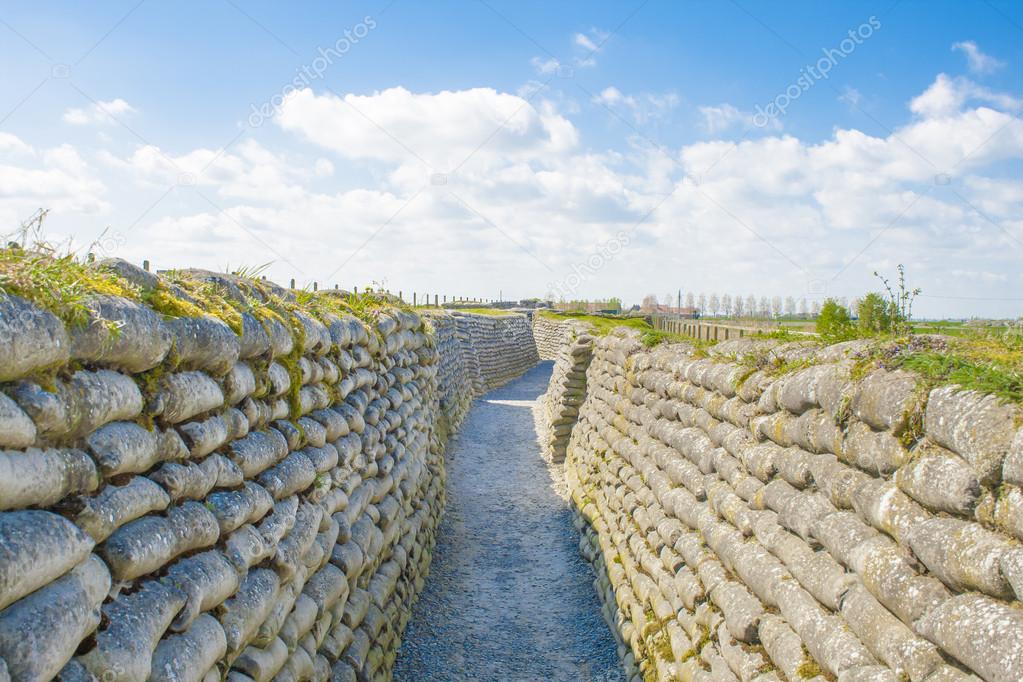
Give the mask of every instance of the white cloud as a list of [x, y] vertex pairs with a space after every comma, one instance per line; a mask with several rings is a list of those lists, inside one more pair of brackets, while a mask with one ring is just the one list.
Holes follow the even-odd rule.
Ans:
[[960, 51], [966, 56], [969, 70], [973, 73], [978, 74], [988, 74], [998, 70], [1005, 66], [1004, 62], [982, 52], [974, 41], [961, 41], [953, 44], [951, 49], [954, 51]]
[[850, 86], [844, 86], [838, 98], [841, 101], [854, 108], [858, 106], [862, 99], [862, 93], [857, 89]]
[[578, 46], [588, 51], [595, 52], [599, 49], [598, 45], [589, 37], [581, 33], [576, 33], [574, 36], [574, 43]]
[[[110, 207], [104, 197], [107, 190], [106, 185], [96, 177], [95, 171], [71, 145], [64, 145], [44, 151], [40, 155], [27, 154], [28, 164], [0, 156], [0, 234], [9, 232], [38, 208], [47, 208], [57, 212], [88, 215], [105, 213]], [[7, 142], [6, 146], [0, 146], [0, 153], [6, 154], [11, 150], [21, 153], [32, 151], [19, 140], [14, 144], [7, 135], [0, 137], [0, 144]]]
[[564, 61], [552, 55], [546, 58], [535, 56], [531, 58], [530, 63], [539, 75], [559, 74], [570, 75], [571, 67], [580, 68], [589, 68], [597, 65], [596, 54], [600, 52], [611, 34], [594, 27], [585, 33], [577, 32], [572, 35], [572, 43], [574, 56]]
[[655, 119], [662, 118], [679, 104], [679, 97], [673, 93], [656, 94], [648, 93], [642, 93], [634, 95], [625, 95], [617, 88], [610, 85], [593, 98], [593, 102], [610, 108], [623, 107], [627, 109], [636, 123], [643, 124]]
[[549, 75], [557, 72], [561, 66], [560, 62], [556, 58], [542, 59], [538, 57], [533, 57], [531, 60], [531, 64], [537, 72], [542, 75]]
[[15, 135], [8, 133], [0, 132], [0, 153], [7, 154], [30, 155], [34, 153], [34, 150]]
[[[723, 103], [715, 106], [702, 106], [697, 108], [702, 118], [701, 127], [708, 135], [717, 135], [735, 130], [748, 131], [755, 129], [754, 118], [754, 113], [750, 111], [743, 111], [728, 103]], [[773, 131], [780, 131], [783, 126], [780, 120], [776, 117], [768, 119], [766, 128]]]
[[152, 145], [139, 146], [128, 158], [123, 159], [107, 153], [100, 157], [108, 166], [126, 172], [137, 182], [158, 188], [179, 185], [216, 188], [218, 195], [225, 198], [244, 199], [262, 202], [275, 202], [298, 199], [306, 195], [302, 183], [317, 177], [324, 177], [333, 174], [334, 166], [328, 159], [318, 159], [309, 167], [293, 164], [273, 153], [254, 140], [245, 140], [231, 150], [201, 148], [176, 156]]
[[587, 33], [576, 33], [573, 37], [573, 44], [578, 49], [573, 61], [574, 65], [579, 68], [589, 68], [597, 65], [596, 56], [602, 49], [604, 44], [610, 36], [610, 33], [594, 27], [590, 29]]
[[534, 105], [521, 97], [486, 88], [418, 94], [398, 87], [367, 95], [317, 95], [308, 89], [294, 92], [286, 99], [276, 120], [283, 129], [296, 134], [345, 158], [419, 165], [424, 180], [428, 172], [451, 172], [468, 159], [479, 162], [496, 159], [524, 158], [561, 152], [577, 144], [577, 132], [571, 123], [551, 108]]
[[70, 108], [63, 114], [63, 121], [73, 125], [113, 125], [117, 119], [136, 112], [136, 109], [123, 99], [118, 98], [110, 101], [98, 101], [85, 108]]
[[726, 103], [718, 106], [701, 106], [699, 110], [703, 120], [703, 128], [707, 133], [715, 135], [737, 126], [741, 127], [751, 122], [751, 117], [743, 114], [740, 110], [732, 105]]
[[[539, 295], [545, 284], [565, 277], [601, 242], [622, 231], [631, 233], [630, 245], [577, 292], [580, 297], [617, 294], [632, 302], [648, 292], [675, 288], [682, 272], [689, 287], [721, 292], [805, 295], [809, 281], [825, 283], [828, 294], [854, 296], [876, 285], [871, 272], [906, 262], [912, 282], [931, 294], [992, 296], [1023, 284], [1018, 272], [1023, 226], [1023, 183], [999, 164], [1023, 162], [1023, 123], [1012, 116], [1015, 98], [942, 74], [907, 108], [907, 122], [884, 137], [853, 129], [838, 129], [826, 140], [810, 141], [775, 133], [737, 141], [722, 139], [749, 114], [727, 103], [698, 110], [712, 138], [669, 151], [639, 144], [616, 151], [592, 152], [561, 106], [485, 88], [419, 94], [400, 88], [342, 97], [305, 90], [294, 93], [281, 109], [279, 127], [319, 148], [310, 154], [247, 140], [225, 150], [200, 148], [180, 153], [143, 145], [124, 157], [102, 154], [105, 172], [146, 185], [154, 199], [186, 173], [224, 212], [181, 190], [133, 228], [134, 259], [161, 257], [160, 266], [223, 267], [227, 253], [232, 263], [276, 262], [270, 276], [360, 286], [383, 279], [407, 292], [483, 295], [498, 286], [511, 296]], [[94, 211], [104, 206], [97, 171], [70, 146], [29, 153], [8, 137], [0, 138], [0, 217], [9, 222], [53, 201]], [[670, 96], [626, 93], [612, 85], [594, 99], [637, 118], [672, 108]], [[920, 314], [950, 314], [952, 303], [921, 299]], [[935, 184], [936, 174], [952, 174], [950, 186]], [[11, 161], [14, 148], [32, 163]], [[981, 314], [996, 314], [998, 309], [969, 306]], [[447, 174], [442, 184], [429, 181], [436, 172]]]
[[981, 102], [1010, 111], [1016, 111], [1023, 107], [1023, 101], [1007, 94], [994, 92], [964, 77], [950, 77], [942, 72], [927, 90], [910, 101], [910, 110], [919, 115], [931, 118], [953, 115], [961, 111], [966, 104], [972, 102]]

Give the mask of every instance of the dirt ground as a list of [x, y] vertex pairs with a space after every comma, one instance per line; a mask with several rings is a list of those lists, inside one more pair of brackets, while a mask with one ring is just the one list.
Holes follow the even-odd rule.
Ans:
[[458, 435], [449, 444], [448, 463], [447, 510], [441, 526], [429, 578], [406, 631], [394, 673], [395, 680], [620, 680], [622, 676], [614, 641], [601, 616], [590, 568], [578, 553], [578, 535], [572, 524], [559, 473], [542, 460], [534, 426], [534, 402], [546, 389], [551, 370], [550, 362], [541, 364], [513, 382], [478, 399]]

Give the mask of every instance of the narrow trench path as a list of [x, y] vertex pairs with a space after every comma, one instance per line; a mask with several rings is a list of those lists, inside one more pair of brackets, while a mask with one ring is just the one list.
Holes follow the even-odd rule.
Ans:
[[395, 669], [394, 679], [409, 682], [431, 680], [616, 680], [623, 679], [613, 638], [602, 618], [590, 568], [578, 553], [578, 538], [567, 503], [556, 493], [552, 473], [541, 457], [534, 424], [533, 407], [546, 388], [553, 364], [545, 361], [514, 381], [478, 399], [448, 450], [447, 509], [440, 528], [429, 577], [404, 636]]

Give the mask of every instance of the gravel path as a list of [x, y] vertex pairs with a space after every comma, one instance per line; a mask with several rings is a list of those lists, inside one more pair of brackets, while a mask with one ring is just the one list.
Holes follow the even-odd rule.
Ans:
[[556, 493], [558, 472], [549, 469], [540, 456], [533, 415], [535, 401], [546, 389], [552, 365], [546, 361], [509, 384], [477, 400], [459, 434], [449, 443], [447, 509], [441, 525], [429, 578], [406, 631], [394, 672], [395, 680], [620, 680], [622, 675], [613, 639], [601, 616], [591, 570], [578, 553], [578, 537], [565, 501]]

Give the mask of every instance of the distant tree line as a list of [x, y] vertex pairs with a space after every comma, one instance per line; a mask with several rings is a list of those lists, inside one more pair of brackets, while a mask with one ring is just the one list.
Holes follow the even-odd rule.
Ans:
[[[704, 317], [718, 317], [742, 319], [814, 319], [821, 313], [822, 301], [804, 298], [773, 296], [738, 295], [698, 292], [689, 291], [684, 297], [683, 312], [693, 311]], [[656, 294], [648, 294], [642, 299], [641, 309], [644, 313], [667, 309], [674, 311], [678, 310], [678, 299], [670, 294], [665, 295], [659, 305]], [[850, 305], [844, 297], [834, 301], [845, 308], [851, 313], [859, 302], [855, 301]]]

